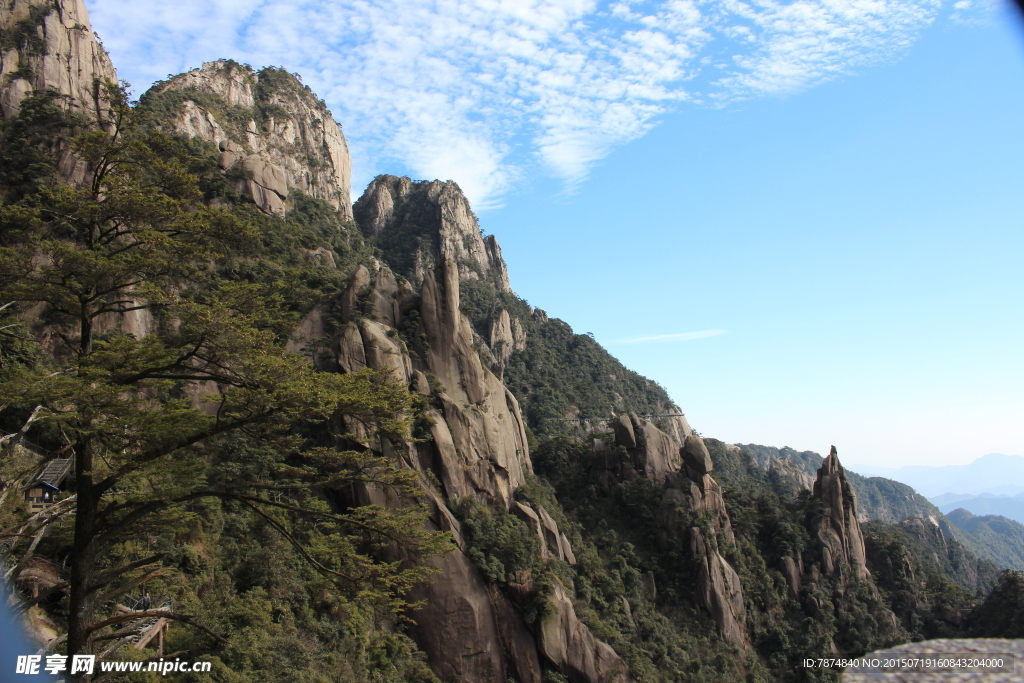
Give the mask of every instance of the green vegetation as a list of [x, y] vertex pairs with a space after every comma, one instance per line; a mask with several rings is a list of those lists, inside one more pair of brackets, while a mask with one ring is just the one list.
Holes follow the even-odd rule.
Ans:
[[19, 116], [0, 120], [0, 188], [9, 200], [17, 200], [39, 191], [41, 184], [52, 184], [57, 168], [57, 153], [65, 143], [80, 132], [85, 124], [81, 117], [66, 112], [59, 104], [54, 93], [28, 96], [22, 103]]
[[526, 349], [513, 354], [505, 369], [505, 383], [519, 400], [524, 417], [531, 428], [538, 434], [550, 433], [561, 428], [543, 418], [568, 416], [572, 410], [585, 417], [609, 417], [612, 413], [631, 412], [657, 414], [665, 412], [673, 405], [662, 386], [627, 369], [588, 335], [575, 334], [567, 324], [557, 319], [538, 321], [535, 316], [522, 321], [526, 332]]
[[[949, 537], [932, 519], [912, 518], [896, 524], [886, 525], [875, 522], [869, 522], [863, 526], [867, 545], [880, 551], [882, 546], [903, 547], [902, 555], [910, 558], [914, 567], [913, 575], [923, 584], [930, 575], [939, 575], [973, 594], [985, 594], [991, 589], [999, 573], [998, 567], [990, 561], [978, 558], [954, 538]], [[888, 553], [882, 553], [879, 562], [889, 562], [884, 557]]]
[[958, 508], [946, 516], [949, 521], [965, 533], [961, 541], [976, 554], [996, 563], [999, 567], [1019, 571], [1024, 569], [1024, 526], [1014, 520], [998, 515], [977, 516], [962, 508]]
[[243, 147], [248, 148], [247, 128], [250, 121], [254, 121], [259, 130], [266, 132], [271, 117], [278, 120], [289, 116], [281, 101], [300, 100], [325, 116], [330, 116], [325, 104], [310, 93], [308, 87], [303, 87], [296, 75], [278, 67], [267, 67], [257, 72], [233, 60], [221, 60], [221, 71], [233, 71], [233, 77], [242, 79], [252, 88], [254, 105], [250, 107], [228, 104], [219, 96], [191, 86], [183, 88], [169, 87], [170, 81], [158, 81], [140, 98], [139, 112], [155, 122], [163, 122], [179, 114], [185, 102], [191, 101], [211, 113], [232, 140]]
[[[885, 525], [874, 521], [864, 527], [870, 569], [875, 583], [889, 606], [900, 620], [912, 640], [953, 637], [958, 633], [964, 616], [975, 604], [975, 590], [962, 584], [971, 582], [961, 566], [969, 561], [958, 548], [945, 546], [941, 535], [915, 534], [917, 524]], [[954, 540], [948, 538], [948, 544], [957, 544]], [[962, 583], [955, 582], [951, 577], [960, 579]]]
[[[264, 217], [245, 205], [218, 209], [202, 203], [210, 150], [155, 130], [113, 88], [114, 132], [84, 129], [67, 142], [89, 171], [81, 187], [60, 185], [46, 164], [31, 171], [32, 188], [10, 187], [0, 207], [0, 304], [7, 321], [0, 342], [0, 425], [11, 431], [23, 429], [44, 447], [75, 461], [70, 493], [44, 512], [31, 514], [15, 492], [39, 466], [26, 467], [23, 448], [0, 450], [0, 517], [13, 581], [39, 556], [67, 563], [69, 574], [26, 604], [33, 609], [46, 608], [71, 653], [103, 652], [126, 643], [124, 625], [138, 616], [118, 614], [117, 604], [144, 589], [174, 598], [158, 615], [181, 623], [168, 644], [218, 661], [213, 674], [193, 680], [247, 681], [251, 671], [280, 680], [434, 680], [406, 638], [397, 630], [406, 608], [403, 595], [431, 571], [417, 560], [450, 549], [447, 535], [424, 531], [425, 513], [418, 507], [350, 506], [338, 492], [370, 482], [410, 501], [417, 492], [414, 474], [358, 444], [344, 429], [345, 418], [401, 444], [418, 405], [388, 371], [322, 372], [283, 347], [302, 312], [336, 294], [346, 275], [304, 262], [301, 250], [323, 245], [349, 268], [361, 259], [360, 243], [324, 204], [303, 198], [289, 219]], [[29, 104], [29, 120], [5, 124], [4, 157], [27, 159], [20, 169], [33, 169], [33, 151], [47, 149], [46, 129], [74, 133], [42, 97]], [[409, 561], [400, 564], [381, 560], [383, 548], [401, 548]]]
[[999, 577], [995, 587], [980, 606], [968, 618], [968, 634], [974, 637], [1001, 638], [1024, 638], [1024, 573], [1015, 571], [1004, 571]]

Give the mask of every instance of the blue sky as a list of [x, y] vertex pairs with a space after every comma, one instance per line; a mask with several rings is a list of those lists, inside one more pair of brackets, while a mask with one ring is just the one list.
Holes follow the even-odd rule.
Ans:
[[469, 193], [485, 230], [499, 236], [517, 293], [606, 345], [622, 362], [664, 385], [701, 433], [723, 439], [824, 451], [835, 443], [845, 462], [884, 465], [965, 463], [989, 451], [1024, 455], [1024, 268], [1024, 33], [1012, 7], [975, 0], [849, 0], [633, 2], [462, 0], [364, 2], [95, 0], [88, 3], [93, 21], [122, 76], [142, 91], [151, 81], [220, 57], [296, 70], [326, 100], [351, 141], [357, 189], [379, 172], [455, 179]]

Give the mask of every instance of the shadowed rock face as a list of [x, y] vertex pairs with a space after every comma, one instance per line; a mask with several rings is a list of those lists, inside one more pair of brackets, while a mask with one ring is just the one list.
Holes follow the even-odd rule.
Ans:
[[609, 645], [595, 638], [588, 628], [577, 619], [571, 601], [561, 587], [557, 585], [551, 598], [555, 611], [541, 622], [539, 635], [540, 649], [544, 656], [573, 681], [584, 681], [596, 683], [626, 683], [632, 679], [624, 662]]
[[699, 528], [694, 527], [690, 531], [691, 550], [698, 559], [699, 567], [700, 594], [704, 605], [711, 614], [722, 635], [731, 643], [745, 648], [749, 647], [748, 638], [744, 624], [745, 613], [743, 593], [738, 574], [719, 554], [713, 543], [709, 542]]
[[[168, 102], [173, 110], [166, 125], [174, 131], [209, 141], [220, 149], [219, 166], [223, 172], [233, 171], [237, 191], [250, 197], [266, 213], [281, 214], [290, 206], [288, 194], [294, 190], [325, 201], [351, 219], [350, 155], [344, 135], [326, 107], [291, 74], [273, 68], [257, 73], [233, 62], [215, 61], [156, 85], [142, 97], [142, 102]], [[168, 95], [176, 92], [186, 96], [173, 99]]]
[[817, 534], [817, 538], [822, 556], [822, 570], [828, 574], [835, 574], [841, 570], [840, 560], [849, 565], [857, 578], [865, 579], [868, 575], [864, 540], [858, 520], [856, 498], [838, 458], [834, 445], [829, 455], [823, 462], [813, 486], [812, 495], [823, 503], [823, 513]]
[[511, 292], [507, 270], [498, 243], [493, 236], [484, 237], [468, 201], [455, 182], [449, 181], [413, 181], [406, 177], [384, 175], [376, 177], [353, 208], [357, 223], [365, 235], [383, 246], [389, 255], [389, 261], [396, 271], [418, 286], [439, 263], [450, 261], [458, 266], [458, 281], [487, 278], [495, 282], [500, 291]]

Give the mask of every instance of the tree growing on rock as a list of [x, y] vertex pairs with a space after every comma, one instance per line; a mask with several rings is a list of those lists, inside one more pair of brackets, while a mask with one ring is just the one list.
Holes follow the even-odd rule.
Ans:
[[[334, 510], [315, 492], [341, 487], [358, 479], [413, 492], [412, 477], [356, 445], [336, 429], [342, 415], [397, 440], [408, 432], [412, 404], [408, 391], [387, 372], [368, 370], [347, 375], [319, 372], [303, 356], [285, 351], [285, 342], [298, 321], [285, 307], [280, 281], [237, 278], [234, 268], [259, 242], [258, 230], [231, 210], [204, 205], [196, 176], [188, 172], [189, 150], [179, 140], [142, 125], [121, 89], [112, 89], [110, 130], [85, 129], [70, 144], [87, 169], [87, 181], [78, 188], [46, 181], [15, 203], [0, 203], [0, 301], [17, 310], [24, 325], [17, 343], [33, 343], [41, 350], [35, 362], [7, 363], [0, 369], [0, 419], [35, 423], [73, 464], [73, 495], [32, 516], [2, 509], [14, 581], [57, 520], [70, 520], [70, 533], [62, 531], [69, 576], [28, 604], [67, 590], [67, 652], [107, 654], [132, 635], [127, 625], [141, 614], [116, 614], [117, 601], [171, 570], [160, 551], [128, 562], [118, 548], [160, 526], [179, 524], [195, 502], [214, 498], [249, 510], [291, 543], [305, 561], [347, 596], [391, 613], [402, 609], [401, 596], [427, 572], [417, 565], [374, 561], [373, 550], [397, 543], [415, 556], [441, 552], [447, 538], [424, 531], [420, 508]], [[239, 434], [267, 445], [275, 456], [260, 469], [231, 470], [224, 440]], [[193, 617], [167, 610], [150, 610], [152, 615], [199, 625]], [[18, 484], [7, 476], [8, 491]]]

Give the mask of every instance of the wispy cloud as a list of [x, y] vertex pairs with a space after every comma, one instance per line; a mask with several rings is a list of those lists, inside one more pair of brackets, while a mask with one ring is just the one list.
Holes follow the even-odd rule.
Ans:
[[273, 64], [301, 73], [343, 125], [354, 153], [357, 188], [376, 173], [397, 171], [458, 181], [479, 209], [495, 204], [524, 174], [541, 171], [571, 187], [615, 147], [643, 135], [667, 112], [686, 102], [720, 103], [748, 97], [792, 92], [901, 53], [939, 14], [939, 0], [472, 0], [176, 0], [88, 0], [94, 26], [102, 34], [123, 76], [143, 89], [154, 80], [224, 56], [258, 66]]
[[727, 330], [704, 330], [700, 331], [668, 334], [621, 339], [608, 342], [608, 345], [623, 345], [668, 342], [679, 342], [707, 338], [725, 334]]

